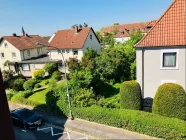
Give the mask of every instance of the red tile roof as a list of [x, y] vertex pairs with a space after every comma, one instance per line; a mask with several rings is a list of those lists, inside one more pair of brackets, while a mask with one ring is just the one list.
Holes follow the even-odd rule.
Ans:
[[[77, 33], [76, 34], [74, 29], [61, 30], [57, 31], [57, 32], [54, 37], [50, 43], [50, 46], [53, 46], [59, 48], [70, 49], [68, 48], [73, 49], [79, 49], [83, 48], [85, 42], [87, 38], [90, 31], [92, 30], [95, 35], [96, 35], [92, 28], [90, 27], [84, 27], [78, 30], [80, 31]], [[54, 48], [50, 48], [48, 49], [52, 49]]]
[[[107, 32], [109, 33], [113, 33], [114, 30], [118, 30], [120, 32], [114, 37], [118, 38], [119, 37], [124, 37], [122, 36], [126, 37], [130, 37], [130, 31], [133, 30], [137, 30], [135, 31], [139, 30], [144, 33], [146, 33], [149, 31], [147, 30], [146, 29], [147, 25], [151, 24], [153, 26], [155, 24], [156, 20], [155, 21], [147, 22], [134, 23], [128, 24], [115, 25], [103, 28], [102, 32], [101, 30], [101, 35], [105, 35], [103, 34]], [[124, 35], [121, 34], [121, 32], [124, 32]]]
[[29, 35], [28, 37], [24, 36], [15, 36], [17, 37], [11, 36], [4, 36], [0, 39], [0, 43], [3, 39], [5, 40], [12, 44], [13, 46], [19, 50], [23, 50], [36, 48], [39, 46], [35, 44], [37, 43], [35, 42], [40, 42], [46, 44], [48, 44], [48, 39], [46, 38], [41, 37], [38, 35]]
[[175, 0], [168, 9], [158, 21], [155, 25], [149, 32], [139, 43], [134, 46], [137, 47], [153, 47], [172, 46], [179, 46], [186, 45], [186, 22], [185, 24], [186, 19], [185, 15], [186, 7], [186, 0]]

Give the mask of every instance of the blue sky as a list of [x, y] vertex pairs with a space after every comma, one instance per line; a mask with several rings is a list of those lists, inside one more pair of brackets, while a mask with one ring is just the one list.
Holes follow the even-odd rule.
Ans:
[[9, 35], [13, 33], [21, 34], [21, 27], [23, 26], [27, 34], [38, 34], [42, 36], [48, 36], [60, 29], [65, 29], [70, 27], [75, 24], [82, 24], [85, 22], [92, 26], [96, 31], [105, 26], [109, 26], [116, 22], [123, 23], [128, 23], [148, 21], [158, 19], [164, 12], [169, 6], [173, 0], [0, 0], [1, 1], [0, 16], [1, 14], [0, 29], [0, 36]]

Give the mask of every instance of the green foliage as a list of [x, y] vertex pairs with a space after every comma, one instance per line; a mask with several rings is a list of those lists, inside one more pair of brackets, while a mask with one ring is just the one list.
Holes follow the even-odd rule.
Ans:
[[157, 91], [153, 102], [153, 109], [152, 107], [153, 113], [158, 114], [164, 116], [178, 118], [184, 120], [186, 120], [186, 95], [185, 91], [182, 86], [181, 86], [177, 84], [172, 83], [168, 83], [160, 86]]
[[49, 75], [52, 75], [52, 73], [58, 70], [58, 66], [57, 63], [53, 62], [49, 62], [51, 63], [46, 63], [44, 67], [44, 71], [47, 72], [48, 72]]
[[55, 71], [52, 75], [52, 77], [50, 78], [57, 80], [58, 82], [61, 78], [61, 73], [59, 71]]
[[34, 92], [34, 94], [28, 97], [28, 100], [35, 102], [37, 102], [39, 104], [46, 104], [46, 94], [48, 93], [48, 89], [42, 89], [36, 92]]
[[115, 23], [112, 25], [119, 25], [119, 23]]
[[35, 70], [33, 74], [33, 77], [37, 79], [43, 79], [45, 74], [44, 70]]
[[110, 48], [102, 51], [102, 53], [99, 58], [98, 57], [96, 62], [97, 66], [97, 71], [100, 75], [100, 76], [103, 81], [106, 81], [111, 82], [109, 81], [118, 82], [128, 80], [130, 76], [130, 68], [129, 64], [128, 59], [125, 54], [123, 50], [122, 49]]
[[2, 73], [3, 79], [6, 80], [13, 78], [14, 72], [11, 70], [3, 70]]
[[118, 94], [116, 95], [115, 95], [109, 98], [105, 98], [103, 97], [98, 101], [97, 105], [102, 107], [105, 108], [120, 108], [120, 95]]
[[178, 119], [169, 118], [161, 116], [140, 111], [130, 110], [117, 109], [113, 109], [103, 108], [95, 106], [91, 106], [93, 107], [83, 108], [73, 108], [72, 112], [73, 112], [74, 117], [75, 117], [103, 124], [111, 126], [125, 129], [130, 131], [134, 131], [139, 133], [144, 134], [151, 136], [165, 139], [170, 140], [184, 140], [186, 137], [186, 132], [185, 125], [186, 127], [186, 122]]
[[130, 79], [132, 80], [136, 80], [136, 60], [131, 64], [130, 69]]
[[48, 91], [46, 95], [46, 103], [47, 107], [55, 112], [57, 104], [56, 106], [57, 103], [56, 103], [59, 99], [59, 93], [58, 95], [57, 91], [53, 90], [49, 91]]
[[36, 84], [35, 84], [34, 88], [36, 89], [41, 87], [42, 86], [38, 83]]
[[42, 80], [40, 83], [40, 84], [42, 87], [48, 85], [50, 80], [48, 79], [44, 79], [46, 80]]
[[17, 91], [11, 90], [10, 89], [9, 93], [6, 94], [8, 102], [9, 101], [10, 101], [12, 97], [16, 94], [17, 94]]
[[50, 79], [50, 81], [48, 85], [48, 90], [51, 91], [55, 91], [57, 87], [57, 80], [55, 79]]
[[84, 69], [78, 70], [72, 73], [70, 73], [70, 77], [69, 84], [70, 89], [73, 94], [77, 92], [80, 88], [88, 88], [90, 85], [93, 78], [90, 70], [86, 68], [87, 69]]
[[23, 84], [23, 88], [26, 90], [31, 90], [31, 92], [34, 88], [34, 87], [38, 82], [38, 80], [36, 79], [31, 79], [27, 81]]
[[122, 82], [120, 89], [120, 93], [121, 99], [120, 104], [121, 102], [121, 108], [123, 109], [127, 109], [140, 110], [142, 107], [142, 100], [141, 89], [139, 83], [138, 83], [135, 81], [127, 81], [123, 83]]
[[92, 89], [93, 88], [88, 89], [84, 88], [85, 89], [81, 89], [76, 92], [78, 93], [74, 95], [72, 99], [72, 105], [75, 107], [88, 107], [96, 104], [95, 95]]
[[18, 91], [24, 90], [23, 89], [23, 85], [25, 81], [25, 79], [17, 78], [19, 79], [16, 79], [13, 83], [13, 90]]
[[32, 95], [34, 93], [29, 90], [27, 91], [21, 91], [14, 95], [11, 99], [11, 101], [15, 102], [22, 98], [26, 98]]
[[70, 72], [74, 72], [74, 71], [79, 69], [80, 68], [80, 64], [77, 58], [70, 58], [66, 61], [68, 68], [68, 69]]

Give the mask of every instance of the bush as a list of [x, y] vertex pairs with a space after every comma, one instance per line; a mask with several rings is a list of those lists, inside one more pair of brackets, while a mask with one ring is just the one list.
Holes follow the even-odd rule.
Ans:
[[54, 79], [58, 81], [61, 79], [61, 73], [57, 71], [55, 71], [52, 75], [52, 79]]
[[142, 102], [141, 89], [139, 83], [138, 83], [135, 81], [128, 81], [123, 83], [122, 82], [120, 89], [120, 93], [121, 99], [120, 104], [121, 102], [121, 108], [123, 109], [127, 109], [140, 110], [142, 107]]
[[92, 89], [93, 88], [88, 89], [84, 88], [86, 89], [80, 89], [76, 92], [78, 93], [74, 95], [72, 99], [72, 105], [76, 107], [89, 107], [96, 104], [95, 95]]
[[39, 82], [35, 79], [31, 79], [27, 81], [23, 84], [24, 89], [27, 90], [31, 90], [31, 92], [34, 88], [34, 86]]
[[24, 79], [19, 79], [21, 78], [17, 79], [13, 82], [13, 90], [19, 91], [23, 90], [23, 85], [25, 81]]
[[48, 72], [49, 75], [52, 75], [52, 73], [58, 70], [58, 66], [57, 63], [53, 62], [49, 63], [46, 63], [44, 67], [45, 72]]
[[179, 118], [179, 119], [186, 120], [186, 94], [182, 86], [178, 85], [179, 84], [168, 83], [160, 86], [157, 91], [153, 102], [153, 109], [152, 107], [153, 113], [158, 114], [163, 116]]
[[44, 70], [35, 70], [33, 74], [33, 77], [37, 79], [43, 79], [43, 78], [45, 74]]
[[59, 108], [60, 112], [61, 113], [65, 116], [67, 116], [65, 117], [69, 116], [69, 111], [68, 100], [66, 94], [64, 93], [66, 92], [62, 93], [58, 101], [57, 102], [57, 107]]
[[17, 91], [11, 90], [10, 92], [6, 94], [8, 102], [9, 101], [10, 101], [12, 97], [16, 94], [17, 94]]
[[26, 91], [21, 91], [16, 94], [12, 97], [11, 101], [15, 102], [19, 100], [19, 99], [26, 98], [32, 95], [34, 93], [28, 90]]
[[75, 117], [107, 125], [120, 128], [126, 129], [132, 131], [133, 131], [155, 137], [162, 138], [170, 140], [171, 139], [175, 139], [184, 140], [186, 137], [186, 130], [185, 128], [186, 122], [183, 121], [178, 119], [170, 118], [165, 117], [140, 111], [130, 110], [117, 109], [113, 109], [103, 108], [95, 106], [91, 106], [93, 107], [85, 108], [73, 108], [72, 112], [73, 112], [74, 117]]
[[36, 89], [41, 87], [41, 86], [38, 82], [34, 87], [35, 89], [36, 87]]

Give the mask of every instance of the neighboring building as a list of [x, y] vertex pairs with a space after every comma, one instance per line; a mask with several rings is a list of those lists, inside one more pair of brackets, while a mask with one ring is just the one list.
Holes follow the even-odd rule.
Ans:
[[156, 20], [148, 22], [135, 23], [127, 24], [115, 25], [103, 28], [102, 32], [101, 30], [101, 34], [103, 37], [105, 33], [113, 33], [114, 31], [118, 31], [118, 32], [114, 37], [115, 41], [117, 42], [121, 42], [121, 43], [125, 42], [130, 39], [130, 38], [132, 31], [140, 31], [144, 34], [148, 34], [146, 33], [153, 27], [156, 22]]
[[186, 89], [186, 27], [186, 16], [185, 18], [186, 10], [186, 0], [175, 0], [168, 9], [158, 21], [155, 25], [150, 31], [139, 43], [135, 45], [136, 49], [137, 73], [137, 80], [140, 84], [142, 89], [142, 93], [145, 98], [149, 97], [154, 98], [156, 92], [159, 86], [164, 83], [178, 83]]
[[[32, 76], [32, 72], [34, 72], [30, 70], [30, 64], [28, 63], [24, 63], [28, 61], [24, 61], [26, 60], [35, 59], [39, 57], [41, 57], [47, 54], [48, 50], [42, 46], [38, 45], [36, 45], [36, 42], [41, 42], [47, 44], [48, 42], [49, 41], [45, 38], [43, 38], [38, 35], [31, 35], [25, 34], [24, 31], [22, 36], [18, 36], [15, 34], [14, 34], [11, 36], [5, 36], [1, 37], [0, 42], [0, 68], [3, 70], [8, 68], [16, 72], [21, 72], [23, 75], [27, 76]], [[9, 67], [4, 66], [4, 64], [7, 60], [9, 63]], [[30, 74], [26, 74], [24, 73], [28, 73], [28, 70]]]
[[[62, 51], [64, 56], [64, 59], [67, 60], [70, 58], [74, 58], [75, 56], [80, 61], [83, 56], [85, 51], [89, 48], [91, 48], [95, 50], [99, 53], [101, 48], [99, 40], [94, 31], [91, 27], [84, 27], [80, 28], [77, 26], [73, 26], [73, 28], [72, 29], [62, 30], [57, 31], [51, 38], [49, 41], [50, 45], [56, 47]], [[57, 50], [53, 48], [49, 48], [51, 61], [52, 60], [61, 60], [62, 58], [61, 54]]]

